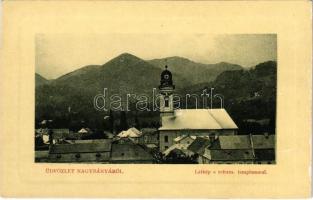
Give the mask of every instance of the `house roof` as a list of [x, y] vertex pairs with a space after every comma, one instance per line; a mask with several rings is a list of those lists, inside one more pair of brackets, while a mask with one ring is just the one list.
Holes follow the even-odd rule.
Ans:
[[117, 136], [121, 138], [124, 137], [140, 137], [142, 134], [142, 132], [141, 132], [137, 129], [133, 127], [131, 128], [130, 128], [126, 131], [124, 131], [120, 132]]
[[53, 134], [53, 138], [57, 138], [62, 139], [60, 138], [73, 139], [77, 139], [82, 137], [82, 133], [73, 133], [75, 132], [71, 133], [70, 131], [70, 133], [65, 135], [66, 134], [55, 136], [57, 135]]
[[182, 109], [178, 110], [175, 110], [173, 116], [162, 116], [162, 127], [159, 128], [159, 130], [170, 130], [193, 129], [201, 130], [206, 129], [237, 129], [237, 126], [228, 114], [225, 109]]
[[[267, 135], [269, 136], [261, 135], [229, 135], [225, 136], [218, 136], [210, 146], [210, 149], [251, 149], [252, 147], [251, 142], [251, 138], [252, 140], [254, 149], [274, 149], [275, 147], [275, 135]], [[191, 148], [200, 148], [201, 145], [207, 145], [211, 143], [206, 144], [204, 141], [209, 139], [205, 137], [198, 136], [196, 140], [192, 144]], [[180, 139], [182, 138], [177, 138]]]
[[251, 148], [250, 136], [248, 135], [233, 135], [229, 136], [219, 136], [218, 139], [220, 144], [220, 148], [223, 149], [247, 149]]
[[38, 128], [40, 129], [35, 129], [35, 133], [40, 134], [48, 134], [48, 129]]
[[186, 149], [184, 149], [175, 148], [171, 150], [166, 156], [175, 155], [175, 154], [178, 155], [182, 155], [187, 156], [191, 153], [194, 153]]
[[159, 147], [155, 144], [147, 144], [145, 145], [149, 148], [157, 148]]
[[197, 137], [188, 147], [187, 149], [195, 153], [200, 154], [204, 151], [205, 148], [209, 146], [211, 142], [210, 141], [209, 139], [201, 137]]
[[79, 130], [78, 133], [88, 133], [92, 131], [88, 128], [83, 128]]
[[132, 144], [127, 143], [123, 144], [112, 144], [111, 160], [114, 161], [142, 161], [153, 160], [153, 158], [151, 154], [146, 151], [140, 146], [136, 144]]
[[211, 160], [215, 160], [217, 161], [221, 160], [222, 161], [226, 161], [249, 160], [253, 160], [254, 158], [252, 150], [248, 149], [244, 150], [240, 149], [236, 150], [232, 149], [233, 150], [209, 150], [209, 155], [210, 153]]
[[275, 136], [273, 135], [266, 136], [264, 135], [251, 135], [253, 136], [247, 135], [230, 135], [228, 136], [219, 136], [218, 138], [219, 148], [222, 149], [248, 149], [252, 148], [251, 142], [251, 138], [252, 138], [253, 146], [254, 149], [274, 149], [275, 147]]
[[35, 151], [35, 158], [47, 158], [48, 157], [49, 151], [45, 150], [46, 151]]
[[93, 139], [95, 140], [89, 139], [91, 140], [87, 139], [89, 140], [63, 140], [66, 142], [70, 144], [78, 144], [93, 143], [106, 143], [111, 139]]
[[197, 137], [196, 139], [187, 149], [191, 151], [207, 158], [211, 160], [248, 160], [255, 159], [252, 151], [251, 138], [253, 142], [253, 147], [255, 151], [255, 155], [256, 159], [261, 160], [275, 160], [275, 135], [264, 136], [266, 135], [232, 135], [230, 136], [220, 136], [216, 138], [213, 142], [210, 142], [210, 139], [203, 137]]
[[142, 128], [141, 130], [140, 128], [140, 133], [141, 131], [143, 135], [153, 135], [159, 133], [156, 131], [159, 131], [155, 128]]
[[267, 135], [269, 136], [261, 135], [252, 135], [253, 145], [254, 149], [274, 149], [275, 147], [275, 135]]
[[183, 150], [187, 150], [187, 149], [190, 144], [175, 144], [169, 147], [169, 148], [164, 151], [163, 152], [164, 155], [166, 156], [172, 151], [175, 149]]
[[64, 144], [54, 145], [51, 147], [50, 154], [54, 154], [71, 153], [82, 153], [99, 152], [110, 151], [111, 149], [111, 140], [105, 140], [104, 142], [98, 143], [86, 143]]
[[184, 135], [182, 135], [177, 137], [173, 140], [176, 142], [178, 142], [188, 137], [189, 137], [194, 140], [196, 139], [196, 136]]
[[275, 149], [255, 149], [255, 152], [256, 160], [275, 160]]

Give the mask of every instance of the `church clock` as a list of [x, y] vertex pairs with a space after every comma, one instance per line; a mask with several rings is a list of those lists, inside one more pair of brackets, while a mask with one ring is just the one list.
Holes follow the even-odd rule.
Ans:
[[159, 89], [161, 95], [160, 100], [160, 113], [161, 117], [164, 116], [168, 115], [172, 115], [174, 111], [173, 100], [173, 92], [175, 88], [175, 85], [173, 85], [172, 74], [168, 69], [168, 66], [165, 66], [165, 70], [161, 73], [161, 77]]

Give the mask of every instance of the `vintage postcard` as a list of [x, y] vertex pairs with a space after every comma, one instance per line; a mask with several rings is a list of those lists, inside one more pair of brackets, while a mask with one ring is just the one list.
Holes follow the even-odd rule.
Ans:
[[1, 73], [3, 80], [0, 90], [2, 98], [1, 104], [3, 129], [0, 134], [1, 162], [0, 167], [1, 195], [9, 197], [175, 197], [229, 198], [253, 197], [274, 198], [309, 197], [311, 190], [311, 132], [312, 41], [311, 2], [307, 1], [222, 1], [34, 1], [3, 1], [3, 25], [1, 49]]

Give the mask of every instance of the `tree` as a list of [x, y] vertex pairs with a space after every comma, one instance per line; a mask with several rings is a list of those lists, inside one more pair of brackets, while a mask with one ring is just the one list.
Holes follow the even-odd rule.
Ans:
[[135, 119], [135, 128], [139, 130], [140, 129], [140, 125], [137, 113], [136, 112]]
[[110, 110], [109, 117], [109, 131], [112, 133], [114, 133], [114, 115], [112, 110]]
[[119, 131], [127, 130], [128, 128], [127, 118], [126, 113], [125, 111], [121, 111], [120, 114], [120, 122]]

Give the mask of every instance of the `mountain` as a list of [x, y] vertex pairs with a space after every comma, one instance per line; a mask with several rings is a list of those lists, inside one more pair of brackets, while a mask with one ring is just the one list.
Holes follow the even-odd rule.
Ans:
[[[62, 76], [54, 80], [47, 84], [36, 87], [36, 117], [41, 118], [47, 118], [57, 116], [62, 116], [62, 113], [67, 112], [69, 105], [71, 110], [76, 112], [83, 116], [95, 116], [97, 112], [94, 107], [94, 97], [100, 94], [104, 94], [104, 88], [107, 88], [106, 98], [114, 94], [118, 94], [121, 97], [124, 110], [127, 103], [127, 94], [141, 94], [145, 94], [148, 98], [152, 99], [153, 89], [158, 87], [160, 79], [160, 75], [163, 70], [133, 55], [126, 53], [124, 53], [102, 65], [92, 65], [84, 67]], [[178, 90], [190, 84], [187, 80], [178, 75], [173, 73], [175, 83]], [[113, 98], [115, 99], [105, 98], [106, 109], [109, 109], [109, 104], [117, 99], [118, 97]], [[132, 104], [129, 106], [134, 106], [135, 97], [132, 95], [129, 101]]]
[[[152, 92], [152, 88], [156, 88], [159, 84], [160, 78], [159, 79], [160, 74], [163, 69], [156, 67], [148, 62], [128, 53], [124, 53], [102, 65], [92, 65], [84, 67], [62, 76], [55, 80], [52, 84], [60, 86], [63, 85], [73, 87], [80, 89], [85, 89], [92, 90], [96, 92], [103, 92], [103, 88], [107, 88], [113, 93], [129, 93], [142, 94], [140, 93], [148, 94]], [[175, 78], [174, 80], [178, 85], [178, 87], [184, 87], [188, 82], [184, 79], [174, 73]]]
[[149, 60], [148, 62], [162, 69], [163, 69], [165, 65], [168, 65], [170, 70], [175, 73], [189, 80], [194, 84], [213, 81], [218, 75], [224, 71], [238, 70], [243, 69], [240, 65], [232, 64], [224, 62], [222, 62], [215, 64], [206, 64], [198, 63], [182, 57], [174, 56], [176, 57], [170, 57], [166, 58]]
[[49, 82], [50, 81], [46, 79], [40, 75], [36, 73], [35, 74], [35, 84], [36, 88], [37, 86], [45, 84]]
[[[76, 121], [78, 124], [84, 121], [86, 127], [97, 128], [104, 126], [103, 119], [109, 113], [98, 111], [94, 108], [94, 97], [103, 93], [104, 88], [107, 88], [105, 103], [106, 109], [110, 109], [109, 104], [117, 100], [108, 98], [113, 94], [119, 94], [121, 98], [124, 110], [127, 97], [127, 94], [145, 94], [151, 103], [152, 99], [152, 89], [158, 87], [160, 79], [160, 75], [163, 70], [165, 63], [164, 59], [146, 61], [128, 53], [124, 53], [116, 57], [102, 65], [92, 65], [86, 66], [64, 75], [56, 79], [46, 82], [41, 79], [39, 75], [36, 75], [35, 109], [36, 115], [36, 124], [44, 119], [54, 119], [58, 127], [69, 127], [69, 121]], [[190, 94], [200, 94], [205, 89], [214, 88], [214, 94], [220, 93], [224, 98], [224, 106], [233, 118], [239, 127], [246, 127], [244, 120], [255, 119], [253, 120], [275, 119], [276, 99], [276, 62], [272, 61], [262, 63], [248, 70], [244, 70], [240, 66], [227, 63], [220, 63], [212, 65], [208, 65], [194, 62], [180, 57], [167, 58], [166, 62], [173, 74], [173, 80], [176, 87], [175, 92], [181, 95]], [[127, 112], [127, 120], [134, 120], [136, 115], [142, 126], [147, 127], [151, 126], [151, 123], [157, 124], [159, 120], [159, 112]], [[131, 97], [129, 102], [131, 110], [136, 102], [132, 97]], [[220, 103], [217, 98], [213, 100], [214, 107], [219, 107]], [[192, 102], [188, 103], [188, 108], [195, 107]], [[116, 123], [118, 123], [119, 117], [115, 115]]]
[[[250, 133], [247, 131], [255, 131], [254, 133], [260, 133], [261, 129], [257, 123], [253, 125], [256, 127], [247, 126], [246, 121], [268, 121], [270, 122], [264, 130], [273, 134], [275, 131], [275, 124], [273, 124], [275, 120], [276, 114], [277, 70], [277, 63], [274, 61], [269, 61], [267, 62], [261, 63], [248, 70], [243, 70], [225, 71], [218, 75], [215, 81], [208, 83], [204, 83], [191, 86], [184, 89], [186, 93], [201, 95], [206, 88], [209, 93], [211, 88], [214, 88], [213, 95], [219, 94], [223, 97], [224, 107], [232, 117], [240, 129], [239, 133]], [[213, 98], [213, 107], [220, 107], [220, 98]], [[200, 105], [204, 104], [202, 100], [199, 104]], [[195, 107], [195, 102], [194, 105], [188, 105], [191, 107]]]

